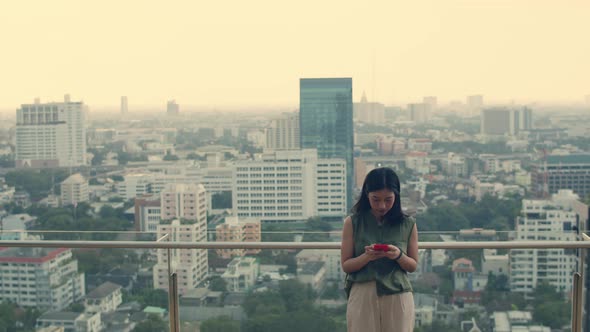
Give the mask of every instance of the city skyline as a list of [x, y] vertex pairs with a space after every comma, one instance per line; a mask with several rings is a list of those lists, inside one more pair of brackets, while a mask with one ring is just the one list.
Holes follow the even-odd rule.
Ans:
[[148, 106], [162, 107], [168, 99], [176, 99], [179, 104], [206, 108], [267, 105], [286, 106], [298, 105], [298, 79], [309, 77], [353, 77], [353, 100], [358, 102], [365, 90], [369, 101], [403, 104], [421, 101], [423, 96], [437, 96], [442, 103], [452, 100], [465, 101], [465, 95], [483, 94], [488, 102], [583, 102], [590, 91], [590, 45], [583, 43], [590, 24], [585, 18], [590, 9], [590, 2], [571, 1], [564, 5], [548, 1], [425, 1], [417, 3], [392, 2], [354, 3], [344, 5], [340, 2], [277, 4], [270, 1], [257, 1], [247, 4], [235, 3], [229, 12], [224, 4], [214, 3], [203, 5], [183, 1], [172, 4], [117, 3], [110, 1], [93, 4], [60, 0], [31, 6], [14, 2], [0, 12], [0, 31], [11, 31], [2, 35], [7, 51], [0, 66], [3, 73], [1, 110], [11, 110], [38, 97], [44, 102], [57, 100], [67, 92], [94, 107], [117, 106], [122, 95], [129, 96], [129, 109]]

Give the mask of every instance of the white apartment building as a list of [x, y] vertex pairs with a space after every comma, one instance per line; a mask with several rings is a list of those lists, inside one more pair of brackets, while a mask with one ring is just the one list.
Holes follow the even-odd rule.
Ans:
[[324, 262], [314, 261], [304, 265], [300, 268], [298, 266], [297, 275], [297, 280], [304, 284], [310, 285], [314, 291], [319, 292], [324, 287], [326, 279], [326, 268]]
[[201, 227], [206, 226], [206, 191], [203, 185], [191, 184], [168, 184], [160, 194], [161, 210], [161, 220], [183, 219], [193, 221]]
[[[510, 253], [510, 282], [512, 291], [527, 293], [532, 293], [539, 282], [545, 281], [557, 288], [561, 292], [569, 292], [572, 287], [572, 275], [577, 269], [578, 260], [575, 254], [565, 249], [513, 249]], [[575, 241], [577, 236], [574, 227], [578, 227], [578, 214], [571, 208], [578, 199], [578, 195], [573, 194], [571, 190], [561, 190], [552, 196], [550, 200], [522, 200], [522, 216], [517, 217], [515, 235], [515, 240], [542, 240]]]
[[443, 160], [443, 167], [447, 175], [454, 177], [465, 177], [468, 173], [468, 166], [465, 157], [454, 153], [450, 151], [447, 156], [447, 160]]
[[430, 159], [427, 152], [417, 151], [413, 151], [406, 154], [405, 158], [405, 162], [406, 168], [411, 170], [419, 174], [430, 174]]
[[501, 162], [498, 156], [493, 154], [482, 154], [478, 156], [481, 161], [482, 159], [484, 171], [493, 174], [497, 173], [499, 171]]
[[[158, 238], [168, 234], [164, 241], [175, 242], [207, 242], [207, 213], [205, 188], [201, 185], [169, 184], [161, 194], [161, 223], [157, 226]], [[195, 288], [208, 277], [208, 264], [207, 251], [203, 249], [172, 249], [170, 259], [166, 251], [160, 250], [157, 255], [158, 261], [153, 270], [155, 288], [168, 289], [168, 259], [173, 270], [177, 272], [179, 283], [179, 293], [183, 293], [187, 290]]]
[[[170, 264], [173, 272], [177, 272], [179, 293], [183, 294], [188, 290], [197, 288], [208, 277], [208, 261], [206, 249], [171, 249]], [[168, 236], [161, 241], [169, 242], [206, 242], [206, 229], [199, 228], [198, 224], [182, 223], [178, 220], [174, 220], [167, 224], [163, 223], [158, 226], [158, 239], [168, 234]], [[167, 250], [158, 250], [157, 255], [157, 263], [153, 268], [153, 280], [155, 289], [160, 289], [167, 290], [169, 278], [168, 269], [168, 255]]]
[[78, 273], [78, 261], [73, 258], [71, 250], [63, 248], [56, 249], [38, 248], [9, 248], [0, 251], [0, 301], [9, 301], [25, 307], [31, 307], [49, 310], [61, 310], [85, 296], [85, 284], [84, 273]]
[[67, 94], [63, 103], [54, 102], [41, 104], [37, 101], [33, 104], [23, 104], [16, 112], [17, 119], [16, 130], [16, 152], [15, 163], [16, 167], [72, 167], [86, 165], [86, 111], [83, 102], [71, 102]]
[[152, 187], [154, 180], [154, 175], [147, 173], [132, 173], [124, 176], [124, 181], [118, 182], [116, 187], [119, 195], [123, 198], [127, 200], [142, 196], [147, 194], [152, 193]]
[[235, 257], [228, 265], [226, 270], [221, 276], [226, 282], [228, 292], [246, 292], [253, 287], [257, 279], [259, 272], [259, 264], [256, 258], [252, 257]]
[[266, 148], [273, 150], [290, 150], [299, 149], [300, 143], [299, 112], [283, 113], [281, 116], [272, 120], [270, 124], [266, 129]]
[[509, 272], [510, 263], [510, 259], [508, 254], [504, 255], [498, 255], [496, 249], [488, 249], [484, 251], [482, 258], [482, 274], [487, 276], [490, 272], [496, 276], [500, 275], [504, 275], [508, 276]]
[[62, 206], [76, 205], [81, 202], [89, 202], [89, 190], [88, 181], [79, 173], [70, 176], [65, 180], [61, 184], [61, 202]]
[[[315, 215], [321, 217], [342, 217], [347, 214], [346, 205], [347, 190], [346, 187], [346, 162], [342, 159], [318, 159], [315, 165], [316, 179], [315, 187], [312, 192], [317, 193], [316, 201], [317, 205]], [[306, 187], [306, 195], [310, 193]], [[310, 150], [314, 152], [315, 150]]]
[[302, 150], [290, 150], [278, 151], [257, 155], [254, 160], [240, 161], [236, 162], [234, 169], [234, 186], [232, 192], [232, 196], [234, 215], [241, 217], [254, 217], [264, 221], [291, 221], [304, 220], [313, 216], [330, 216], [341, 217], [346, 214], [346, 165], [344, 160], [336, 159], [318, 159], [316, 149], [306, 149]]
[[122, 288], [120, 285], [110, 282], [105, 282], [87, 294], [85, 300], [85, 306], [86, 312], [97, 313], [107, 313], [115, 311], [122, 302]]

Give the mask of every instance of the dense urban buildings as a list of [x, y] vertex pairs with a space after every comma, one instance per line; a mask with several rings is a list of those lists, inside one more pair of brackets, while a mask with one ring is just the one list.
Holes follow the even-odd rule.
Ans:
[[358, 121], [375, 125], [382, 125], [385, 121], [385, 105], [381, 103], [375, 102], [368, 102], [367, 98], [364, 92], [360, 103], [354, 103], [354, 118]]
[[34, 104], [23, 104], [16, 112], [17, 117], [16, 132], [16, 152], [15, 163], [16, 167], [32, 167], [36, 168], [57, 167], [67, 167], [82, 166], [87, 164], [86, 155], [86, 112], [85, 105], [81, 102], [71, 102], [69, 96], [66, 95], [64, 102], [40, 103], [37, 99]]
[[505, 108], [495, 108], [485, 109], [481, 111], [481, 134], [486, 135], [496, 135], [504, 136], [502, 135], [515, 136], [518, 132], [532, 129], [532, 110], [525, 107], [521, 109]]
[[434, 111], [437, 109], [438, 105], [438, 98], [435, 96], [426, 96], [424, 97], [423, 98], [423, 103], [427, 105], [427, 106], [430, 111]]
[[318, 158], [338, 158], [346, 161], [346, 197], [347, 207], [351, 208], [353, 199], [354, 175], [353, 151], [354, 147], [352, 87], [352, 78], [305, 78], [300, 80], [300, 124], [301, 148], [308, 149], [317, 149]]

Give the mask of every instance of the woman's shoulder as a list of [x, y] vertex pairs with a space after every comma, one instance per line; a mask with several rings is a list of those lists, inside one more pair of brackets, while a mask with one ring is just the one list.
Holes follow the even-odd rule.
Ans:
[[351, 221], [349, 222], [354, 225], [359, 223], [364, 217], [364, 213], [362, 212], [354, 212], [350, 214], [344, 219], [345, 224], [347, 221]]
[[403, 217], [402, 223], [409, 226], [414, 226], [412, 225], [416, 224], [416, 220], [414, 215], [404, 214]]

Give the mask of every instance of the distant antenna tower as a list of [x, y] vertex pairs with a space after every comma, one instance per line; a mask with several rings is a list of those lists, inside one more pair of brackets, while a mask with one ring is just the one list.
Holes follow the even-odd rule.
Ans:
[[375, 93], [376, 87], [376, 77], [375, 73], [376, 61], [376, 54], [374, 49], [373, 48], [372, 67], [372, 80], [371, 84], [372, 84], [371, 90], [372, 88], [371, 95], [371, 102], [374, 103], [376, 102], [376, 91]]

